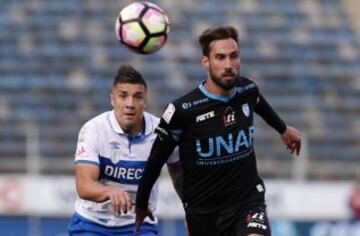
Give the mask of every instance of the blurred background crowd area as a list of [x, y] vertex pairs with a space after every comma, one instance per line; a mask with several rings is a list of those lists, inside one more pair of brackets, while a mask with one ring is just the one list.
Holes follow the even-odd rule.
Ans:
[[[109, 95], [112, 81], [120, 64], [130, 63], [144, 75], [149, 86], [149, 111], [160, 115], [168, 102], [198, 85], [207, 77], [200, 63], [201, 52], [196, 37], [208, 26], [233, 25], [240, 31], [241, 73], [253, 79], [268, 100], [287, 123], [300, 129], [304, 135], [303, 163], [296, 168], [302, 170], [297, 174], [306, 179], [354, 179], [360, 172], [360, 82], [359, 16], [360, 2], [353, 0], [239, 0], [220, 1], [210, 0], [156, 1], [169, 15], [171, 31], [167, 43], [159, 52], [149, 56], [137, 55], [127, 50], [117, 41], [114, 31], [114, 22], [119, 10], [132, 1], [96, 0], [77, 1], [69, 0], [7, 0], [1, 2], [0, 21], [0, 173], [73, 174], [73, 159], [78, 131], [84, 122], [96, 115], [110, 109]], [[271, 129], [260, 119], [256, 118], [255, 144], [261, 175], [267, 178], [290, 178], [295, 175], [291, 155], [285, 151], [276, 132]]]

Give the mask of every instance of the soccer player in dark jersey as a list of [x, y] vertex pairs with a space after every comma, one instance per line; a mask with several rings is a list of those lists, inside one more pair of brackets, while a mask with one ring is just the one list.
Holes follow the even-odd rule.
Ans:
[[254, 113], [258, 114], [272, 127], [277, 131], [286, 147], [293, 153], [299, 154], [301, 143], [301, 136], [298, 130], [285, 124], [262, 96], [257, 86], [252, 80], [240, 76], [240, 61], [237, 30], [232, 27], [218, 27], [205, 30], [199, 38], [203, 55], [201, 61], [202, 65], [207, 71], [207, 80], [185, 95], [170, 103], [166, 109], [157, 128], [158, 137], [155, 141], [141, 181], [138, 190], [136, 201], [136, 230], [145, 218], [152, 215], [148, 207], [149, 194], [153, 185], [160, 173], [161, 168], [175, 147], [179, 145], [180, 161], [183, 171], [183, 185], [182, 200], [186, 215], [186, 219], [191, 236], [266, 236], [271, 235], [270, 228], [266, 212], [265, 197], [265, 186], [258, 174], [253, 144], [254, 132], [253, 119]]

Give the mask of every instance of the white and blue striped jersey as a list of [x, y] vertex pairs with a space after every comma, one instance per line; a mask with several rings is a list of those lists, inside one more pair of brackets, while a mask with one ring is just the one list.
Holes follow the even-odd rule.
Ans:
[[[136, 137], [132, 138], [125, 134], [116, 119], [114, 111], [108, 111], [90, 120], [84, 124], [79, 133], [76, 153], [75, 156], [75, 163], [87, 163], [95, 165], [99, 167], [100, 173], [99, 181], [106, 185], [115, 185], [128, 192], [133, 201], [135, 202], [138, 184], [141, 177], [153, 143], [157, 135], [154, 131], [160, 119], [144, 111], [145, 128], [143, 132]], [[135, 223], [135, 214], [134, 209], [126, 214], [117, 215], [112, 212], [110, 200], [102, 203], [98, 203], [86, 200], [78, 197], [75, 204], [75, 210], [79, 215], [96, 223], [106, 226], [123, 226]], [[150, 209], [155, 213], [158, 194], [158, 183], [156, 183], [152, 190], [149, 202]], [[168, 163], [176, 162], [178, 159], [178, 155], [172, 155]], [[155, 223], [147, 218], [144, 220], [150, 223]]]

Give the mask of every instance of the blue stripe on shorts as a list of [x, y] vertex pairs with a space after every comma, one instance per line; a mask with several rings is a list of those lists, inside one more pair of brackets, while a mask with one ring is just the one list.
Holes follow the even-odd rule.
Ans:
[[144, 222], [141, 226], [139, 232], [134, 233], [134, 224], [124, 226], [112, 227], [107, 227], [93, 222], [83, 217], [76, 213], [74, 213], [69, 222], [68, 227], [69, 236], [128, 236], [154, 236], [158, 235], [158, 229], [156, 224], [152, 224]]

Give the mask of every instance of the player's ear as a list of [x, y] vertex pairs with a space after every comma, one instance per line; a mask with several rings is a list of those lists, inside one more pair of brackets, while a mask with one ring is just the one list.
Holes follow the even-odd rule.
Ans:
[[114, 106], [114, 96], [112, 92], [110, 94], [110, 101], [113, 108]]
[[144, 108], [146, 108], [148, 104], [148, 90], [149, 89], [145, 88], [144, 97]]
[[208, 70], [209, 68], [209, 60], [207, 56], [202, 56], [201, 59], [201, 63], [204, 68]]
[[148, 101], [147, 96], [145, 96], [144, 101], [144, 108], [146, 108], [148, 104]]

